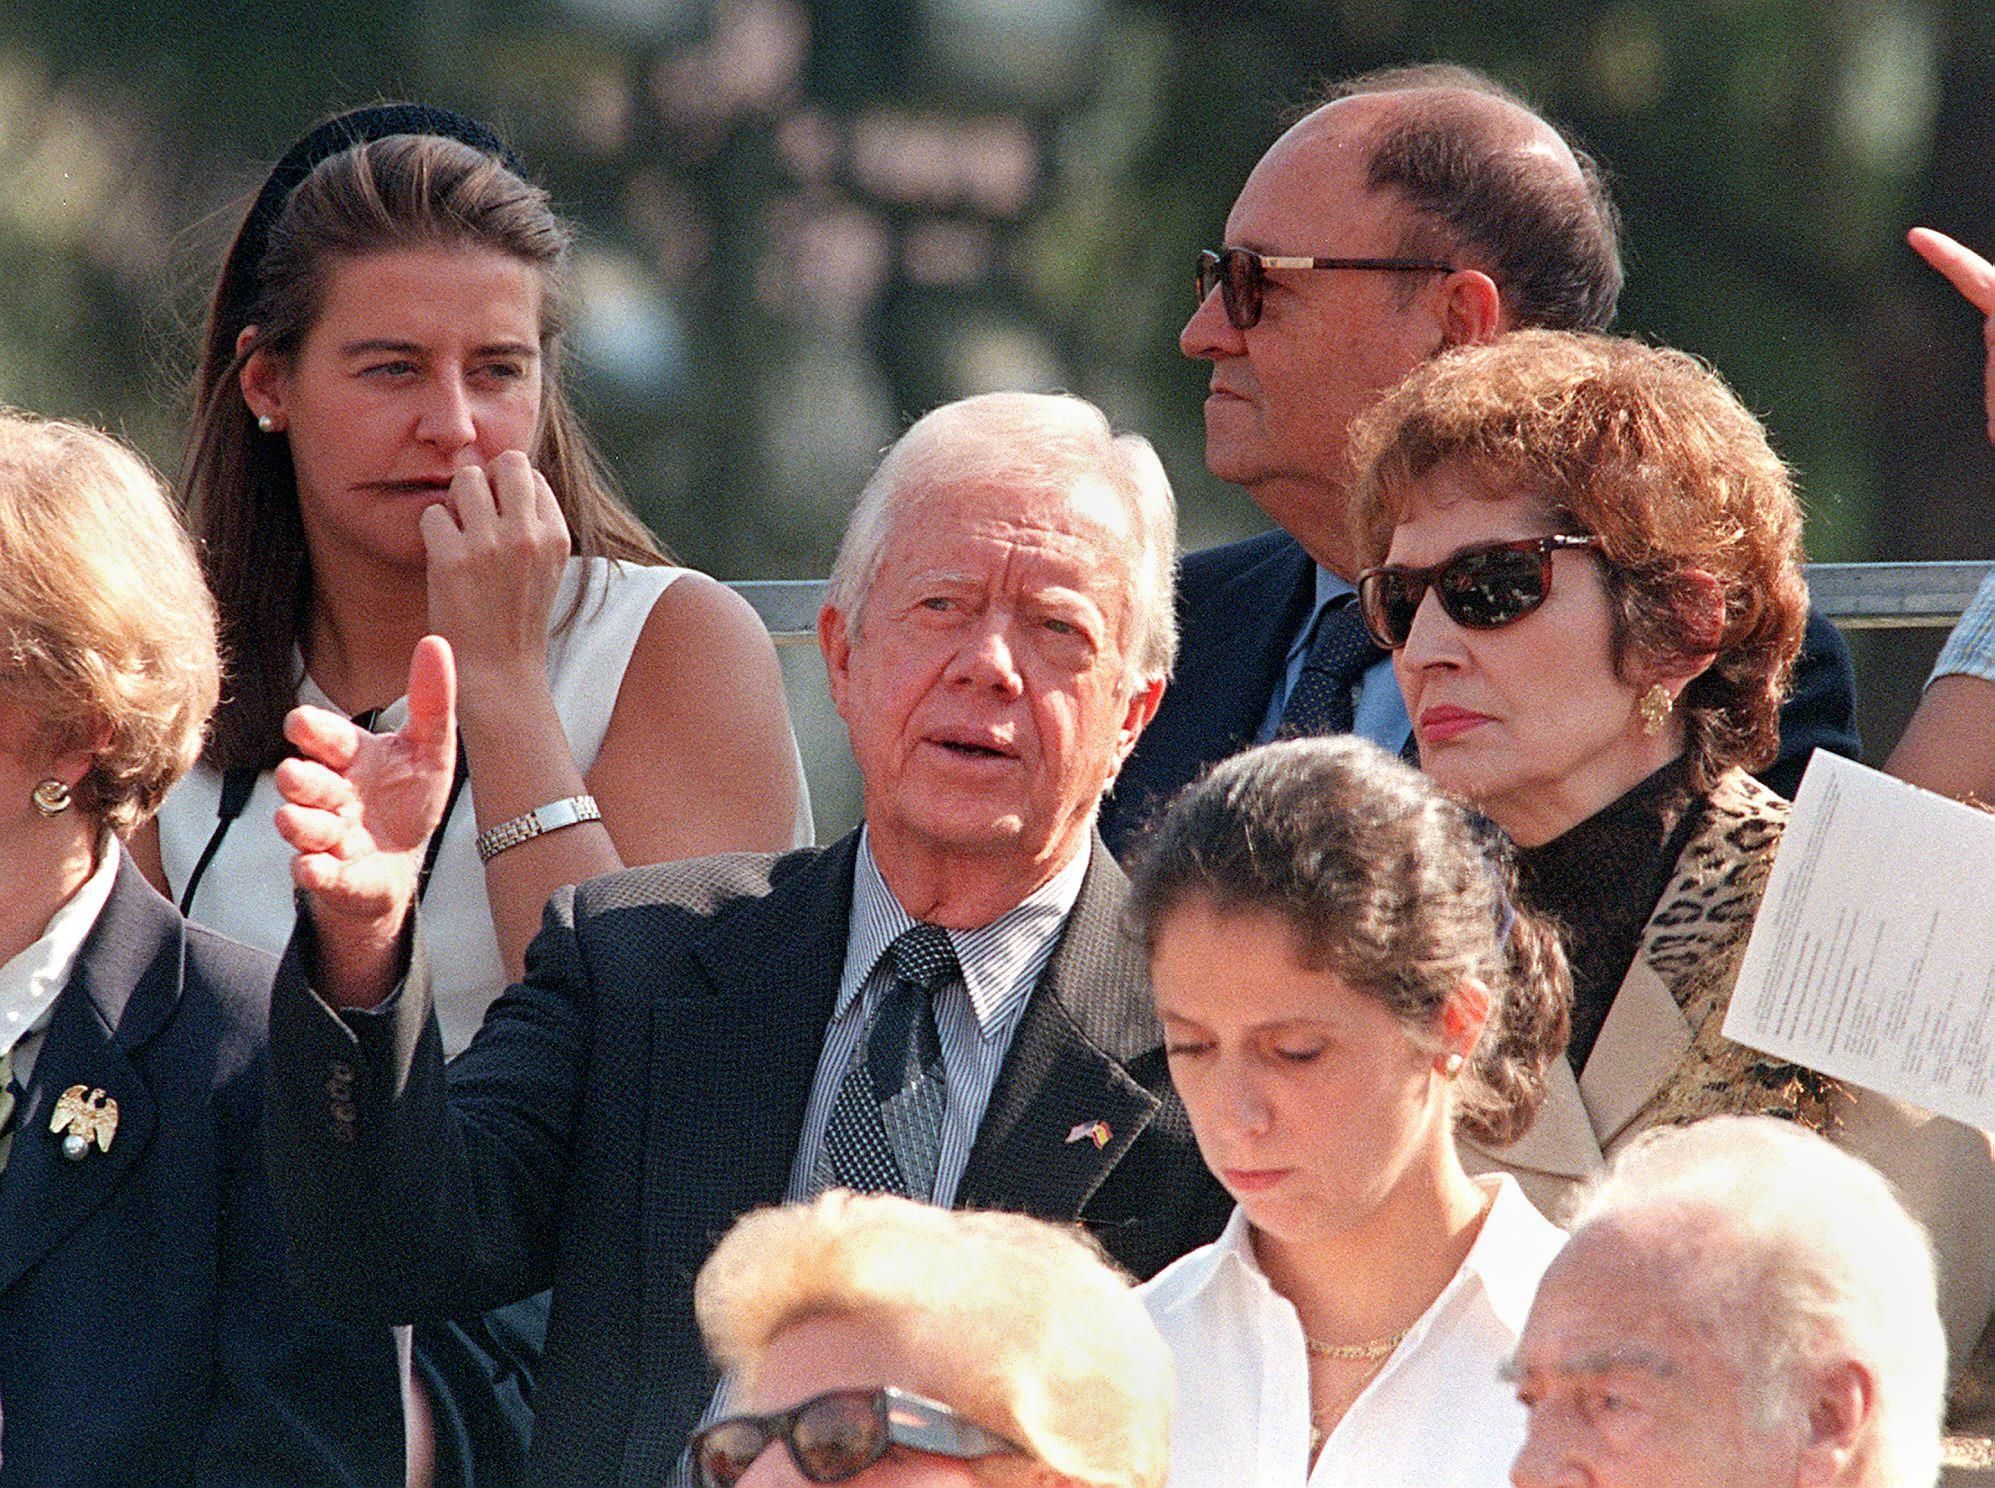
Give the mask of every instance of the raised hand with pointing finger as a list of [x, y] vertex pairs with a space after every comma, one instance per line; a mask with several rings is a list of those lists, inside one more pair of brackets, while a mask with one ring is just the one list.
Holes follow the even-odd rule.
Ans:
[[292, 879], [305, 894], [317, 936], [321, 994], [336, 1007], [370, 1007], [385, 997], [400, 974], [400, 948], [407, 916], [416, 898], [424, 846], [445, 812], [455, 763], [455, 672], [451, 648], [440, 637], [428, 636], [415, 647], [408, 676], [409, 719], [395, 733], [376, 734], [329, 710], [308, 706], [295, 709], [286, 719], [285, 736], [300, 754], [279, 764], [274, 776], [284, 803], [275, 814], [278, 832], [295, 850]]
[[1908, 231], [1908, 243], [1923, 259], [1944, 275], [1955, 288], [1984, 316], [1984, 339], [1989, 350], [1984, 386], [1988, 435], [1995, 442], [1995, 264], [1945, 234], [1920, 226]]

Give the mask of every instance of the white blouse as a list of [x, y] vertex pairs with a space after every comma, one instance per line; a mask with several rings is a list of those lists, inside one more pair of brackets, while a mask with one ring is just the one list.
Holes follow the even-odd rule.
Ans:
[[82, 948], [108, 902], [124, 856], [116, 839], [107, 832], [100, 834], [96, 864], [87, 880], [58, 908], [36, 941], [0, 966], [0, 1054], [11, 1054], [11, 1079], [23, 1090], [28, 1086], [35, 1059], [53, 1016], [55, 1002], [67, 985]]
[[[635, 565], [602, 558], [570, 559], [549, 620], [566, 615], [577, 588], [586, 583], [589, 591], [572, 627], [548, 637], [548, 682], [577, 769], [584, 774], [595, 765], [634, 647], [658, 599], [687, 569]], [[465, 1048], [507, 981], [487, 900], [483, 867], [475, 852], [475, 779], [465, 790], [444, 825], [434, 873], [420, 907], [430, 960], [434, 1004], [447, 1056]], [[228, 831], [188, 910], [189, 918], [259, 948], [280, 954], [292, 932], [295, 915], [290, 870], [291, 850], [274, 829], [274, 815], [279, 799], [271, 772], [260, 774], [244, 811]], [[177, 900], [216, 827], [222, 781], [219, 773], [202, 763], [171, 792], [158, 816], [162, 860]], [[798, 760], [798, 842], [810, 841], [809, 807]], [[406, 699], [399, 699], [382, 713], [378, 728], [395, 729], [406, 719]], [[333, 706], [307, 675], [299, 687], [300, 702]]]
[[1542, 1274], [1567, 1237], [1540, 1215], [1508, 1174], [1475, 1180], [1494, 1201], [1462, 1266], [1331, 1431], [1313, 1467], [1308, 1460], [1311, 1433], [1308, 1358], [1298, 1312], [1270, 1283], [1256, 1260], [1244, 1211], [1237, 1208], [1220, 1239], [1177, 1260], [1139, 1291], [1174, 1355], [1178, 1380], [1169, 1488], [1501, 1488], [1525, 1434], [1525, 1413], [1496, 1371], [1514, 1348]]

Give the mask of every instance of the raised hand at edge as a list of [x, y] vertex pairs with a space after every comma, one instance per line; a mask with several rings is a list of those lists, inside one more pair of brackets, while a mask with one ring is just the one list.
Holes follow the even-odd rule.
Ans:
[[419, 641], [410, 660], [407, 720], [394, 734], [375, 734], [332, 712], [307, 706], [289, 713], [284, 734], [302, 756], [281, 762], [274, 777], [283, 802], [275, 816], [278, 832], [296, 851], [291, 868], [318, 937], [313, 987], [337, 1007], [372, 1007], [388, 995], [404, 970], [404, 933], [415, 898], [423, 850], [446, 806], [455, 763], [455, 668], [449, 643], [432, 634]]
[[1984, 317], [1983, 333], [1988, 353], [1985, 375], [1985, 397], [1988, 435], [1995, 443], [1995, 264], [1943, 233], [1924, 227], [1913, 227], [1907, 234], [1908, 243], [1924, 260], [1941, 273]]

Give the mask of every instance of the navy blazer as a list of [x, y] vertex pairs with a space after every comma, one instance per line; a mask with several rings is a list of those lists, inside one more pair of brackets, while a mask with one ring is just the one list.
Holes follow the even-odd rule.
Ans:
[[[494, 1005], [473, 1044], [444, 1070], [420, 949], [393, 1007], [339, 1018], [305, 984], [310, 925], [302, 916], [272, 1002], [272, 1172], [301, 1270], [325, 1305], [389, 1321], [473, 1312], [554, 1285], [526, 1480], [544, 1488], [664, 1483], [715, 1386], [692, 1316], [692, 1281], [716, 1242], [741, 1213], [783, 1200], [843, 967], [857, 833], [824, 850], [727, 855], [625, 871], [556, 893], [528, 957], [528, 977]], [[1203, 1167], [1165, 1061], [1142, 952], [1122, 923], [1128, 882], [1098, 840], [1078, 900], [1013, 1038], [959, 1187], [960, 1206], [1012, 1208], [1087, 1225], [1113, 1257], [1141, 1277], [1218, 1235], [1231, 1204]], [[1111, 1133], [1103, 1145], [1070, 1139], [1076, 1128], [1100, 1120]]]
[[[285, 1285], [281, 1234], [264, 1185], [260, 1115], [268, 998], [274, 960], [188, 923], [125, 861], [55, 1008], [20, 1107], [10, 1159], [0, 1178], [0, 1488], [125, 1488], [129, 1485], [391, 1485], [404, 1474], [399, 1388], [389, 1334], [327, 1322]], [[62, 1092], [75, 1085], [105, 1089], [118, 1105], [111, 1147], [69, 1162], [48, 1123]]]
[[[1289, 648], [1315, 603], [1315, 564], [1287, 531], [1276, 529], [1252, 538], [1190, 554], [1180, 563], [1177, 592], [1180, 644], [1175, 672], [1155, 719], [1141, 736], [1102, 809], [1100, 830], [1118, 856], [1126, 852], [1145, 822], [1206, 768], [1252, 745], [1283, 675]], [[1811, 612], [1788, 699], [1780, 714], [1780, 755], [1759, 777], [1779, 794], [1791, 798], [1810, 754], [1817, 748], [1858, 757], [1854, 668], [1842, 636], [1826, 618]]]

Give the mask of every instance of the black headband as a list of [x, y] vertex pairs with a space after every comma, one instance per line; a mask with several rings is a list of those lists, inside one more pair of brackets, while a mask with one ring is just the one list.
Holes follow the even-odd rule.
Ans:
[[498, 159], [510, 172], [525, 179], [525, 168], [494, 130], [479, 121], [453, 111], [417, 103], [389, 103], [358, 108], [321, 123], [291, 146], [270, 172], [242, 225], [224, 267], [216, 311], [218, 322], [238, 332], [248, 322], [260, 293], [260, 272], [272, 232], [292, 191], [322, 162], [357, 145], [396, 135], [430, 135], [450, 138]]

